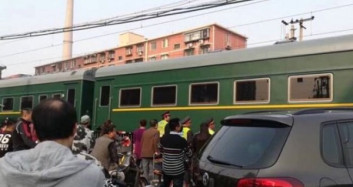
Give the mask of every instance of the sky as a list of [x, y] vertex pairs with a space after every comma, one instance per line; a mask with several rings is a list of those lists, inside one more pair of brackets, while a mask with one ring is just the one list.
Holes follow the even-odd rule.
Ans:
[[[215, 23], [248, 37], [248, 48], [269, 45], [284, 38], [285, 34], [290, 29], [280, 22], [285, 21], [315, 17], [313, 21], [305, 22], [304, 40], [308, 40], [341, 35], [353, 34], [353, 0], [254, 0], [246, 2], [179, 15], [130, 23], [73, 32], [73, 57], [113, 48], [118, 46], [119, 35], [125, 32], [132, 32], [142, 35], [146, 38], [154, 38], [198, 27]], [[33, 1], [23, 0], [0, 0], [0, 36], [64, 27], [67, 0], [37, 0]], [[51, 35], [12, 40], [0, 40], [0, 66], [8, 67], [3, 72], [3, 77], [18, 74], [34, 74], [34, 67], [61, 60], [63, 33]], [[158, 8], [168, 5], [187, 7], [202, 3], [213, 2], [218, 0], [125, 0], [74, 0], [74, 24], [80, 24], [144, 11], [150, 9], [158, 10]]]

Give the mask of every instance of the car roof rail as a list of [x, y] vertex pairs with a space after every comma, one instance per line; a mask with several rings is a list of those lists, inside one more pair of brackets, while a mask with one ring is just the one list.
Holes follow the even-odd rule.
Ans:
[[279, 110], [266, 110], [260, 111], [262, 110], [258, 111], [253, 111], [242, 113], [245, 114], [258, 114], [265, 113], [278, 112], [282, 112]]
[[310, 109], [305, 109], [298, 111], [292, 114], [295, 115], [300, 115], [311, 114], [326, 113], [330, 111], [352, 111], [353, 113], [353, 108], [314, 108]]

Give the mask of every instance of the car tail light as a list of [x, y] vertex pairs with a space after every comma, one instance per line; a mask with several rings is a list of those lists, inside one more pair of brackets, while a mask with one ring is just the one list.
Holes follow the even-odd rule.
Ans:
[[243, 178], [245, 179], [240, 179], [237, 185], [237, 187], [304, 187], [303, 183], [296, 179], [292, 178]]

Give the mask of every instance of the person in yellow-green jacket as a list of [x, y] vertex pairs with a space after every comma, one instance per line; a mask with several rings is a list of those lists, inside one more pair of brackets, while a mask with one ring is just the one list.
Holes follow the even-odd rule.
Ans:
[[215, 119], [211, 118], [205, 122], [209, 125], [208, 126], [209, 134], [212, 135], [215, 133], [215, 125], [214, 120]]
[[190, 117], [188, 116], [184, 118], [181, 122], [182, 126], [183, 126], [182, 131], [182, 137], [186, 140], [187, 140], [188, 145], [192, 145], [191, 144], [193, 137], [193, 133], [191, 129], [191, 126], [192, 122]]
[[[165, 133], [166, 127], [169, 122], [170, 118], [170, 116], [171, 116], [169, 111], [167, 111], [163, 113], [162, 116], [162, 120], [158, 122], [157, 130], [159, 131], [160, 137], [162, 137]], [[168, 132], [168, 129], [167, 130]]]

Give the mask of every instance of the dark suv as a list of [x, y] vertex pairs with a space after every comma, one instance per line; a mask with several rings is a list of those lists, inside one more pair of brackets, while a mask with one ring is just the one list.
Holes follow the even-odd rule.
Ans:
[[298, 187], [311, 186], [315, 187], [334, 186], [353, 186], [352, 180], [353, 174], [353, 109], [307, 109], [302, 111], [284, 112], [263, 112], [238, 115], [227, 117], [222, 121], [222, 127], [202, 151], [198, 157], [202, 186], [215, 187]]

